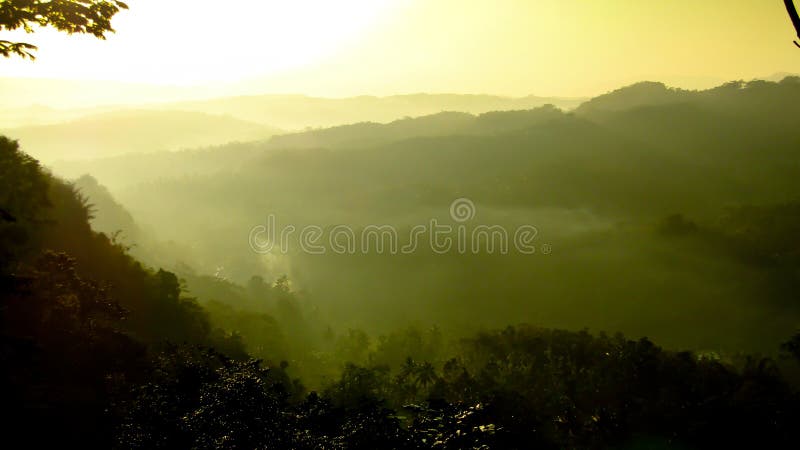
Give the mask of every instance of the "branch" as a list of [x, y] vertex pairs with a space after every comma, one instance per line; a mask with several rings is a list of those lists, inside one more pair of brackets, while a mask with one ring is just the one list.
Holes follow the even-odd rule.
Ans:
[[[796, 31], [798, 38], [800, 38], [800, 16], [794, 4], [794, 0], [784, 0], [785, 5], [793, 25]], [[795, 45], [800, 48], [800, 43], [794, 41]]]
[[[59, 31], [69, 34], [90, 34], [99, 39], [105, 39], [107, 33], [114, 33], [111, 23], [112, 18], [119, 12], [128, 8], [127, 4], [119, 0], [0, 0], [0, 31], [21, 29], [29, 33], [34, 33], [36, 27], [52, 27]], [[38, 48], [30, 44], [13, 42], [0, 40], [0, 56], [9, 57], [17, 54], [23, 58], [35, 59], [33, 52]]]
[[0, 40], [0, 56], [9, 57], [13, 54], [17, 55], [23, 58], [28, 58], [35, 61], [35, 56], [32, 52], [38, 49], [35, 45], [24, 43], [16, 43], [4, 40]]

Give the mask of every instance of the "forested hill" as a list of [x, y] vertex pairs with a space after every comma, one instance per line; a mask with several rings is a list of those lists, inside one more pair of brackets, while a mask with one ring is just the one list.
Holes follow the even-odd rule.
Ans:
[[[145, 342], [171, 340], [226, 347], [224, 336], [215, 336], [203, 312], [193, 300], [182, 296], [177, 277], [169, 272], [150, 270], [127, 254], [125, 247], [108, 234], [96, 233], [89, 224], [96, 204], [91, 206], [78, 188], [43, 171], [35, 160], [19, 151], [15, 142], [2, 137], [2, 204], [4, 215], [2, 226], [3, 269], [6, 276], [23, 276], [18, 280], [33, 284], [31, 294], [41, 294], [42, 308], [67, 308], [65, 321], [71, 313], [83, 320], [91, 319], [92, 308], [99, 308], [99, 312], [118, 304], [119, 313], [127, 318], [121, 322], [124, 331]], [[72, 304], [87, 292], [95, 297], [84, 300], [98, 304]], [[108, 219], [111, 210], [107, 205], [99, 204]], [[64, 282], [64, 293], [48, 290], [56, 288]], [[50, 294], [60, 296], [61, 302], [48, 298]], [[60, 321], [55, 311], [49, 320]], [[86, 191], [96, 199], [98, 194]], [[19, 324], [22, 330], [27, 325]]]
[[[0, 0], [0, 251], [0, 449], [229, 450], [542, 450], [800, 449], [800, 74], [799, 0], [778, 2], [486, 1], [250, 1]], [[768, 79], [739, 78], [774, 72]]]
[[[772, 261], [758, 248], [797, 248], [788, 234], [775, 229], [792, 225], [800, 172], [796, 156], [800, 135], [792, 123], [800, 103], [800, 88], [796, 77], [779, 82], [732, 83], [704, 92], [675, 91], [654, 83], [624, 88], [589, 103], [621, 105], [566, 112], [550, 107], [483, 114], [446, 113], [384, 124], [360, 124], [313, 131], [259, 142], [192, 151], [110, 159], [69, 167], [73, 177], [89, 172], [143, 225], [156, 232], [158, 241], [176, 244], [161, 247], [164, 264], [171, 268], [188, 261], [200, 274], [213, 275], [243, 286], [256, 274], [272, 281], [288, 273], [296, 288], [313, 293], [320, 314], [378, 334], [417, 321], [472, 332], [476, 323], [500, 326], [521, 321], [568, 328], [623, 331], [630, 336], [650, 336], [671, 348], [771, 351], [796, 327], [800, 314], [792, 297], [796, 280], [791, 256]], [[446, 219], [452, 201], [468, 197], [478, 209], [472, 225], [537, 226], [537, 245], [552, 245], [552, 254], [533, 257], [485, 255], [438, 256], [422, 251], [409, 255], [312, 256], [299, 252], [263, 257], [247, 246], [247, 232], [274, 213], [281, 225], [316, 225], [325, 229], [344, 224], [359, 229], [369, 224], [392, 225], [403, 231], [436, 218]], [[776, 211], [776, 225], [756, 218]]]
[[549, 122], [562, 116], [562, 111], [552, 105], [545, 105], [539, 108], [528, 110], [487, 112], [476, 116], [461, 112], [444, 112], [432, 115], [398, 120], [385, 124], [370, 122], [275, 136], [266, 144], [269, 148], [281, 149], [292, 148], [356, 148], [373, 146], [416, 137], [442, 137], [458, 135], [486, 135], [524, 129]]
[[[240, 164], [210, 170], [215, 156], [205, 152], [207, 171], [201, 176], [166, 177], [110, 195], [93, 177], [68, 183], [50, 174], [8, 138], [0, 138], [0, 364], [6, 439], [11, 447], [158, 448], [529, 448], [638, 448], [642, 446], [731, 447], [738, 446], [786, 448], [797, 441], [799, 337], [789, 338], [796, 315], [798, 205], [777, 201], [798, 190], [792, 170], [779, 171], [796, 142], [794, 133], [779, 134], [755, 158], [740, 141], [720, 140], [739, 122], [722, 122], [715, 140], [731, 149], [724, 176], [703, 164], [690, 166], [676, 140], [647, 145], [635, 128], [627, 135], [593, 119], [546, 109], [466, 118], [455, 132], [415, 137], [396, 124], [376, 128], [381, 143], [360, 147], [342, 139], [340, 147], [242, 152]], [[248, 229], [270, 211], [327, 225], [341, 221], [345, 211], [356, 227], [375, 217], [404, 226], [447, 207], [456, 195], [475, 198], [482, 218], [504, 224], [537, 222], [556, 250], [549, 260], [512, 255], [437, 255], [423, 251], [406, 258], [377, 254], [320, 257], [286, 254], [290, 278], [269, 273], [261, 258], [242, 246]], [[160, 239], [189, 243], [194, 257], [184, 277], [137, 262], [110, 229], [156, 230]], [[756, 190], [718, 223], [661, 213], [669, 208], [722, 205], [740, 192], [723, 182], [732, 173]], [[669, 341], [672, 349], [685, 342], [738, 349], [769, 348], [776, 355], [782, 338], [782, 360], [711, 350], [697, 353], [665, 350], [642, 336], [653, 333]], [[655, 208], [647, 200], [713, 187], [699, 202], [674, 201]], [[626, 329], [636, 337], [549, 329], [562, 326], [575, 330], [587, 325], [611, 330]], [[409, 310], [441, 323], [409, 327]], [[456, 329], [478, 318], [497, 331]], [[676, 181], [670, 167], [694, 176]], [[767, 116], [753, 136], [767, 136]], [[210, 215], [224, 216], [227, 223], [211, 224]], [[221, 258], [226, 268], [209, 275]], [[542, 326], [507, 324], [531, 320]]]

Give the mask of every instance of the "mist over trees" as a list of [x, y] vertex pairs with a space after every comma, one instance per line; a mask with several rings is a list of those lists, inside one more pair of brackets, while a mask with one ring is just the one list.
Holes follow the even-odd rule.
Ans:
[[[416, 95], [330, 99], [295, 96], [254, 96], [85, 111], [48, 111], [3, 127], [0, 143], [0, 411], [2, 448], [237, 449], [795, 448], [800, 440], [800, 246], [799, 77], [789, 76], [779, 81], [735, 81], [697, 92], [644, 81], [587, 100], [477, 95]], [[0, 2], [0, 31], [50, 26], [59, 31], [104, 37], [124, 3], [115, 1], [9, 1]], [[313, 252], [302, 233], [282, 235], [285, 230], [315, 229], [320, 236], [353, 236], [353, 243], [319, 240]], [[0, 54], [33, 58], [31, 44], [0, 41]], [[268, 241], [254, 239], [253, 231], [269, 225], [279, 227]], [[513, 229], [531, 231], [522, 252]], [[444, 251], [437, 240], [440, 227], [449, 230]], [[793, 1], [784, 2], [800, 34]]]
[[[58, 166], [72, 174], [91, 172], [160, 244], [158, 264], [189, 274], [188, 268], [243, 286], [255, 275], [274, 280], [287, 273], [296, 289], [307, 291], [321, 315], [377, 333], [420, 322], [466, 333], [487, 325], [500, 327], [523, 320], [574, 329], [613, 330], [650, 338], [677, 348], [771, 351], [797, 327], [791, 289], [773, 286], [771, 268], [739, 256], [741, 244], [725, 237], [738, 230], [727, 218], [735, 211], [757, 205], [770, 208], [794, 204], [796, 138], [792, 124], [800, 95], [797, 78], [778, 82], [732, 83], [701, 92], [676, 90], [657, 83], [640, 83], [594, 99], [570, 113], [552, 107], [482, 114], [445, 113], [383, 124], [360, 124], [279, 136], [262, 143], [237, 144], [202, 150], [123, 157]], [[423, 248], [411, 255], [307, 255], [295, 246], [289, 255], [258, 256], [247, 244], [247, 232], [274, 212], [279, 226], [315, 225], [327, 229], [344, 224], [357, 229], [376, 224], [394, 225], [404, 237], [412, 227], [435, 218], [449, 220], [448, 207], [461, 196], [474, 201], [478, 216], [467, 225], [537, 226], [536, 246], [551, 245], [551, 255], [437, 255]], [[221, 294], [195, 293], [203, 300], [220, 300]], [[678, 214], [695, 228], [668, 220]], [[709, 314], [722, 319], [707, 325]]]
[[[798, 138], [789, 118], [800, 103], [800, 80], [788, 78], [780, 82], [731, 83], [709, 91], [680, 91], [655, 83], [640, 83], [591, 100], [569, 113], [553, 107], [481, 114], [446, 113], [382, 124], [357, 124], [282, 136], [265, 141], [174, 153], [135, 154], [81, 164], [91, 173], [68, 183], [49, 173], [8, 138], [3, 139], [3, 325], [6, 406], [14, 439], [37, 444], [66, 441], [101, 447], [445, 448], [598, 447], [680, 444], [688, 446], [783, 445], [794, 441], [797, 400], [796, 323], [798, 209], [793, 158]], [[536, 224], [553, 254], [435, 254], [423, 248], [411, 254], [308, 255], [298, 251], [265, 257], [246, 246], [246, 231], [271, 211], [288, 224], [350, 225], [355, 228], [387, 222], [404, 230], [431, 217], [444, 217], [453, 198], [473, 198], [480, 224]], [[55, 433], [31, 437], [38, 423], [58, 423]]]

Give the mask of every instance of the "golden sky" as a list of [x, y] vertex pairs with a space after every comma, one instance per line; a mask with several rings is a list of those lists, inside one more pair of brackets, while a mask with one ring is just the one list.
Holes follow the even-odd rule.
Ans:
[[[594, 95], [644, 78], [692, 88], [706, 87], [725, 80], [764, 77], [779, 72], [800, 72], [800, 51], [791, 43], [794, 33], [781, 0], [280, 0], [129, 0], [130, 9], [115, 19], [117, 33], [104, 42], [87, 37], [45, 32], [20, 37], [41, 46], [37, 61], [0, 60], [0, 76], [94, 79], [185, 85], [233, 83], [248, 91], [338, 96], [365, 94], [384, 95], [413, 92], [448, 92], [577, 96]], [[4, 33], [0, 39], [20, 39], [18, 34]]]

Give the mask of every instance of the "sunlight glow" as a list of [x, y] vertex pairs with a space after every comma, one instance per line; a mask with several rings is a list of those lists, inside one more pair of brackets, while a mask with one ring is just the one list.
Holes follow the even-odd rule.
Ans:
[[35, 62], [14, 58], [1, 61], [0, 76], [121, 81], [186, 87], [212, 95], [237, 95], [267, 93], [299, 93], [318, 96], [386, 95], [421, 92], [490, 93], [517, 96], [531, 95], [590, 96], [641, 80], [655, 80], [690, 89], [707, 88], [729, 80], [768, 77], [783, 73], [800, 73], [798, 50], [792, 43], [795, 33], [782, 3], [747, 0], [674, 0], [667, 2], [637, 2], [616, 0], [383, 0], [129, 0], [130, 7], [112, 20], [117, 31], [104, 42], [85, 36], [69, 36], [49, 30], [33, 34], [3, 33], [4, 39], [22, 40], [41, 45]]
[[175, 0], [165, 1], [133, 0], [128, 2], [130, 10], [121, 12], [114, 22], [116, 31], [105, 43], [86, 36], [67, 36], [51, 30], [43, 30], [31, 35], [20, 32], [3, 34], [8, 38], [40, 45], [36, 63], [18, 60], [5, 61], [0, 70], [0, 76], [21, 76], [84, 79], [106, 79], [166, 84], [191, 84], [213, 81], [233, 81], [248, 76], [273, 73], [322, 61], [347, 44], [361, 37], [394, 7], [400, 5], [402, 0], [268, 0], [258, 1], [236, 0], [217, 1]]

